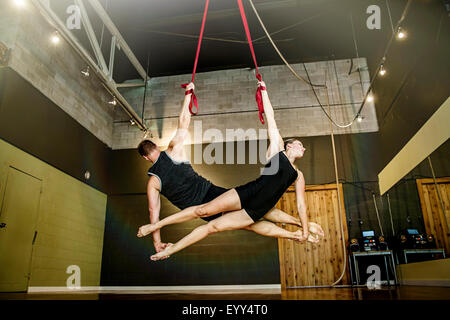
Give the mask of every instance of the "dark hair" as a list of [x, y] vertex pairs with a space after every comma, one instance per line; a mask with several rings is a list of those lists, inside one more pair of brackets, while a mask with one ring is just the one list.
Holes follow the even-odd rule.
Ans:
[[284, 150], [287, 150], [287, 146], [295, 141], [299, 141], [298, 139], [292, 138], [290, 139], [288, 139], [284, 141]]
[[149, 140], [143, 140], [138, 146], [138, 151], [141, 156], [148, 156], [151, 152], [157, 148], [156, 144]]

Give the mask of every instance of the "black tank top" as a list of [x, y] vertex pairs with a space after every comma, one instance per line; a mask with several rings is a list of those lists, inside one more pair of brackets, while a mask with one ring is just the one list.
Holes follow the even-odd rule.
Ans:
[[207, 192], [211, 185], [211, 182], [202, 177], [195, 172], [189, 162], [180, 162], [173, 160], [165, 151], [160, 153], [160, 155], [158, 159], [148, 171], [149, 176], [156, 176], [160, 182], [160, 193], [164, 195], [167, 199], [179, 208], [184, 209], [191, 206], [201, 204]]

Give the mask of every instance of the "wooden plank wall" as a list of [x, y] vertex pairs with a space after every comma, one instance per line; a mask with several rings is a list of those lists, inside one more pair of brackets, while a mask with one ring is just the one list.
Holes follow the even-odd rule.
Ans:
[[440, 178], [436, 179], [441, 197], [444, 204], [445, 213], [443, 212], [439, 197], [433, 179], [417, 179], [416, 181], [424, 219], [425, 228], [425, 232], [434, 236], [438, 248], [445, 248], [446, 254], [450, 254], [450, 235], [449, 231], [450, 227], [450, 177], [445, 178]]
[[[311, 222], [315, 222], [321, 225], [325, 233], [325, 237], [319, 244], [313, 244], [308, 242], [302, 243], [298, 243], [293, 241], [280, 239], [278, 240], [281, 278], [281, 284], [282, 288], [297, 286], [306, 286], [329, 285], [335, 282], [341, 276], [344, 260], [348, 261], [347, 256], [344, 257], [342, 245], [342, 236], [338, 212], [338, 201], [336, 184], [327, 184], [329, 185], [306, 186], [306, 200], [308, 216]], [[295, 189], [292, 185], [277, 204], [277, 208], [284, 211], [289, 214], [298, 217], [298, 213], [296, 208]], [[342, 219], [344, 234], [345, 246], [347, 246], [348, 240], [348, 235], [345, 214], [342, 185], [340, 183], [339, 187], [341, 196]], [[346, 271], [342, 280], [339, 284], [349, 284], [348, 263]], [[280, 226], [291, 231], [298, 230], [295, 226], [285, 225]]]

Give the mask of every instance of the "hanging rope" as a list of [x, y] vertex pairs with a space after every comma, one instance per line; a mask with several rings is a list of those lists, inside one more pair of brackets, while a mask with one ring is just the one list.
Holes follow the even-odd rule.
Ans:
[[376, 213], [379, 226], [380, 227], [381, 235], [384, 236], [384, 234], [380, 220], [378, 206], [377, 206], [375, 193], [373, 193], [372, 196], [373, 196], [373, 200]]
[[[344, 277], [347, 266], [346, 251], [345, 234], [343, 226], [342, 215], [343, 210], [342, 209], [341, 194], [340, 189], [338, 167], [336, 149], [334, 134], [332, 123], [330, 120], [330, 135], [332, 144], [333, 158], [336, 182], [336, 186], [338, 206], [338, 211], [340, 226], [341, 236], [342, 240], [343, 258], [343, 266], [342, 271], [340, 277], [330, 286], [332, 287], [337, 285]], [[326, 90], [326, 100], [328, 108], [328, 111], [331, 115], [331, 110], [329, 101], [329, 97], [328, 88]], [[325, 84], [327, 83], [328, 77], [328, 70], [325, 70]]]
[[[195, 79], [195, 76], [198, 63], [199, 55], [201, 47], [202, 40], [205, 27], [206, 18], [208, 12], [209, 0], [206, 1], [206, 2], [202, 23], [197, 49], [194, 65], [191, 82], [193, 83]], [[187, 95], [192, 94], [190, 103], [189, 108], [189, 110], [192, 115], [196, 115], [197, 114], [199, 110], [198, 105], [197, 98], [194, 92], [194, 88], [189, 90], [184, 93]], [[188, 83], [180, 85], [183, 89], [187, 87], [189, 83]], [[196, 112], [193, 112], [192, 109], [193, 104], [194, 104], [196, 108]]]
[[[255, 54], [251, 37], [248, 24], [246, 17], [244, 8], [241, 0], [237, 0], [241, 16], [246, 34], [248, 42], [254, 63], [256, 72], [256, 77], [259, 82], [261, 82], [262, 78], [259, 71]], [[262, 90], [266, 90], [266, 88], [259, 84], [255, 95], [259, 111], [259, 117], [262, 124], [265, 123], [263, 115], [264, 113], [264, 108], [262, 98]]]

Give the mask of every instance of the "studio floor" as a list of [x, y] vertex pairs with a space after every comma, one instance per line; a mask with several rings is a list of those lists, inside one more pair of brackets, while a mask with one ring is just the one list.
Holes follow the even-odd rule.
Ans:
[[370, 290], [367, 288], [318, 288], [296, 289], [277, 290], [268, 290], [244, 291], [240, 290], [225, 292], [209, 292], [199, 291], [163, 293], [159, 292], [144, 291], [139, 293], [128, 291], [76, 293], [4, 293], [0, 293], [0, 300], [450, 300], [450, 287], [430, 287], [408, 286], [398, 286], [396, 287], [386, 287], [376, 290]]

